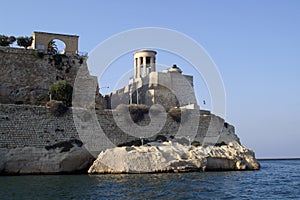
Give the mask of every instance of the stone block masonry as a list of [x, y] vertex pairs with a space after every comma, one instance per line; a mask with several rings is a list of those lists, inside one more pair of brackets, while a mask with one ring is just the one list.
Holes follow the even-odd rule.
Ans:
[[[58, 117], [53, 114], [50, 110], [43, 106], [24, 105], [0, 104], [0, 148], [15, 148], [32, 147], [43, 148], [63, 141], [67, 141], [76, 139], [81, 140], [77, 132], [73, 119], [73, 115], [72, 113], [74, 108], [70, 108], [63, 116]], [[215, 137], [218, 136], [219, 138], [218, 142], [240, 141], [234, 132], [234, 127], [224, 122], [222, 118], [214, 115], [207, 111], [201, 111], [200, 114], [199, 126], [197, 130], [197, 134], [194, 140], [202, 143], [205, 136]], [[113, 118], [112, 111], [110, 110], [97, 110], [96, 112], [99, 123], [104, 132], [111, 142], [113, 142], [116, 146], [141, 139], [124, 133], [117, 125]], [[171, 138], [176, 135], [179, 127], [179, 123], [173, 120], [172, 117], [168, 116], [165, 125], [159, 133], [147, 139], [155, 139], [158, 135], [162, 135]], [[146, 125], [150, 123], [150, 119], [147, 115], [137, 124], [142, 125]], [[80, 120], [88, 120], [84, 118]], [[215, 130], [218, 126], [219, 130]]]
[[2, 104], [0, 107], [0, 148], [33, 147], [43, 147], [54, 144], [59, 142], [68, 140], [73, 139], [78, 139], [77, 131], [74, 125], [71, 110], [67, 111], [64, 116], [60, 117], [54, 116], [49, 110], [44, 107], [39, 106], [23, 105], [16, 105]]

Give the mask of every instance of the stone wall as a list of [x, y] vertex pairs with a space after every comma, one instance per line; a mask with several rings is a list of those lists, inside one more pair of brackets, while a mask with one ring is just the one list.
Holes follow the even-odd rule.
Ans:
[[22, 105], [16, 105], [2, 104], [0, 107], [0, 148], [11, 148], [31, 146], [36, 147], [44, 147], [48, 145], [52, 145], [58, 142], [73, 139], [78, 139], [77, 132], [73, 122], [71, 111], [70, 109], [65, 115], [61, 117], [57, 117], [52, 114], [49, 110], [44, 107], [40, 106]]
[[[57, 117], [47, 108], [42, 106], [22, 105], [0, 104], [0, 148], [35, 147], [43, 147], [55, 144], [62, 141], [68, 141], [74, 139], [81, 139], [78, 135], [74, 122], [73, 117], [74, 108], [70, 108], [63, 116]], [[202, 143], [208, 141], [202, 141], [206, 135], [206, 139], [221, 135], [218, 142], [233, 140], [239, 141], [234, 132], [234, 127], [228, 124], [221, 118], [212, 114], [208, 111], [201, 111], [199, 123], [194, 125], [197, 129], [197, 134], [194, 140]], [[97, 110], [96, 113], [98, 121], [102, 129], [111, 142], [117, 146], [118, 145], [141, 139], [124, 133], [118, 126], [115, 121], [111, 110]], [[180, 123], [176, 122], [171, 116], [167, 116], [167, 120], [160, 132], [148, 139], [155, 139], [159, 135], [163, 135], [169, 138], [176, 137]], [[150, 123], [150, 119], [148, 115], [145, 115], [144, 119], [137, 124], [144, 126]], [[86, 121], [89, 116], [81, 118], [82, 121]], [[187, 136], [192, 133], [185, 131]], [[190, 117], [195, 118], [191, 114]]]
[[67, 56], [61, 55], [56, 56], [44, 54], [36, 50], [6, 47], [0, 47], [0, 73], [1, 77], [0, 82], [0, 103], [30, 104], [33, 105], [44, 105], [49, 99], [48, 90], [51, 85], [57, 81], [62, 80], [67, 80], [67, 82], [73, 85], [78, 70], [82, 63], [84, 58], [75, 54]]

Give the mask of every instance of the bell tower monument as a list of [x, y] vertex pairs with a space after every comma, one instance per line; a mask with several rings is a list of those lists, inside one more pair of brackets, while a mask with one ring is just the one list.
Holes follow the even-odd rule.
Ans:
[[134, 57], [134, 73], [133, 82], [139, 81], [140, 79], [141, 78], [146, 77], [149, 73], [154, 72], [156, 72], [156, 63], [155, 65], [156, 60], [156, 56], [157, 52], [152, 50], [140, 50], [133, 53]]

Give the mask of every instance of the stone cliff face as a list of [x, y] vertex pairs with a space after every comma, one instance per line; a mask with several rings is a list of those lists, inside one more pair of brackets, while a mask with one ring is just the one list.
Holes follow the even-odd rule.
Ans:
[[51, 149], [32, 147], [15, 148], [11, 149], [5, 148], [0, 148], [0, 174], [45, 174], [68, 173], [85, 172], [95, 158], [84, 148], [75, 145], [70, 148], [66, 150], [64, 147], [59, 147]]
[[32, 104], [33, 105], [44, 105], [49, 99], [48, 90], [51, 85], [57, 81], [61, 80], [65, 80], [72, 85], [77, 74], [78, 69], [83, 61], [83, 57], [76, 55], [71, 55], [67, 56], [59, 55], [55, 56], [51, 55], [43, 54], [38, 55], [38, 51], [31, 49], [25, 49], [6, 47], [0, 47], [0, 72], [1, 76], [0, 83], [0, 103]]

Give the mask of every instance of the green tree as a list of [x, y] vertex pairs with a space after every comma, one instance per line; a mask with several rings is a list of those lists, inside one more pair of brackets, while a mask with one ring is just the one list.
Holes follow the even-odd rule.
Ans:
[[72, 102], [72, 97], [73, 87], [69, 84], [65, 81], [67, 80], [61, 80], [63, 81], [59, 81], [53, 84], [49, 89], [50, 95], [51, 93], [51, 98], [54, 100], [62, 101], [66, 106], [71, 106]]
[[30, 45], [31, 47], [31, 45], [33, 41], [33, 37], [19, 37], [18, 36], [17, 41], [18, 46], [24, 47], [26, 50]]
[[11, 36], [9, 37], [4, 35], [0, 35], [0, 46], [8, 46], [15, 42], [16, 40], [17, 39], [13, 36]]

